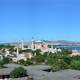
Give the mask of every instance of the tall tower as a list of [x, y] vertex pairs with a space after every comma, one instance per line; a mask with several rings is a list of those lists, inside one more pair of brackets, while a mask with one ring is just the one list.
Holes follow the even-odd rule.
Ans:
[[51, 45], [51, 49], [53, 49], [53, 45]]
[[17, 46], [17, 57], [19, 54], [19, 50]]
[[33, 37], [32, 38], [31, 49], [35, 49], [35, 41]]
[[21, 48], [23, 51], [24, 48], [23, 39], [21, 42]]
[[16, 50], [17, 55], [17, 59], [18, 61], [19, 51], [19, 45], [17, 45], [17, 52]]

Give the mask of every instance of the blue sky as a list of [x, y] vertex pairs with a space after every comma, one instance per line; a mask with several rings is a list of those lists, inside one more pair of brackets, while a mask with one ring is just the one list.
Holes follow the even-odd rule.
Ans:
[[22, 39], [26, 41], [27, 40], [31, 40], [32, 37], [35, 37], [37, 39], [56, 40], [67, 40], [80, 41], [80, 0], [0, 0], [0, 41], [17, 41]]

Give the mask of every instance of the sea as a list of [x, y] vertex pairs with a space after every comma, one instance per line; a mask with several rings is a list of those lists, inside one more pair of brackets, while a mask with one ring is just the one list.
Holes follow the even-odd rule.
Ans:
[[61, 45], [59, 46], [55, 46], [55, 48], [61, 48], [73, 50], [77, 50], [80, 51], [80, 46], [67, 46], [69, 45], [65, 46]]

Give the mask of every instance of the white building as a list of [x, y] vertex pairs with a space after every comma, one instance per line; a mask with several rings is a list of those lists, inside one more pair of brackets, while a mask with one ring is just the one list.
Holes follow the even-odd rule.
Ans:
[[80, 52], [79, 52], [76, 50], [72, 50], [72, 52], [71, 56], [75, 56], [79, 55], [80, 57]]
[[0, 60], [3, 60], [3, 56], [4, 55], [0, 54]]

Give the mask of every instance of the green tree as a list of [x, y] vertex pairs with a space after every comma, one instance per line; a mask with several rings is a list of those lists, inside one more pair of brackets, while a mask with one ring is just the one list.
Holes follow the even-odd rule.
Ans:
[[4, 63], [1, 59], [0, 61], [0, 68], [3, 68], [4, 67]]
[[22, 58], [20, 61], [19, 59], [19, 64], [25, 65], [24, 64], [25, 62]]
[[3, 58], [3, 62], [6, 64], [8, 64], [11, 60], [8, 58]]
[[33, 60], [32, 62], [29, 58], [28, 60], [24, 62], [24, 66], [31, 65], [33, 64]]
[[34, 57], [33, 60], [35, 62], [39, 64], [46, 62], [45, 61], [45, 59], [43, 55], [38, 55]]
[[62, 49], [61, 54], [64, 55], [68, 55], [72, 54], [72, 51], [68, 49]]
[[51, 68], [52, 71], [55, 72], [60, 70], [60, 66], [56, 65], [58, 64], [53, 64]]
[[58, 61], [57, 65], [58, 63], [58, 67], [59, 65], [61, 70], [68, 69], [69, 65], [65, 62], [63, 60], [59, 60], [61, 61]]
[[10, 78], [17, 78], [27, 76], [27, 71], [22, 67], [17, 67], [19, 68], [15, 68], [10, 74]]
[[39, 49], [37, 49], [33, 52], [35, 52], [37, 56], [40, 55], [41, 55], [41, 50]]
[[21, 53], [24, 52], [28, 53], [31, 52], [32, 54], [32, 50], [30, 49], [25, 49], [27, 50], [22, 50], [18, 51]]
[[65, 56], [61, 59], [63, 59], [63, 61], [69, 65], [70, 65], [72, 60], [71, 57], [67, 56]]
[[73, 69], [80, 70], [80, 61], [78, 60], [73, 60], [71, 63], [71, 68]]

